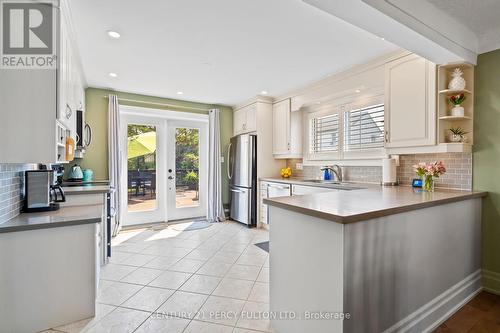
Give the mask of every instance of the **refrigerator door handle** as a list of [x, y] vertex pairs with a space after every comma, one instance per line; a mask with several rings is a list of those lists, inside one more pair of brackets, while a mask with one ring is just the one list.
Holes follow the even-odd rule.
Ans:
[[232, 144], [230, 143], [229, 142], [227, 153], [227, 175], [229, 180], [232, 179], [232, 175], [230, 173], [231, 166], [230, 165], [231, 148]]

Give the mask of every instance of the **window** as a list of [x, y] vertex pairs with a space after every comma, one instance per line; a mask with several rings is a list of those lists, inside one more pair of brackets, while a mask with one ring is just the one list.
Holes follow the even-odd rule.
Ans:
[[365, 160], [363, 166], [369, 161], [375, 161], [386, 156], [384, 147], [385, 141], [383, 94], [371, 97], [353, 100], [347, 103], [332, 105], [323, 105], [308, 114], [307, 152], [304, 159], [313, 163], [325, 163], [339, 161]]
[[310, 119], [310, 154], [314, 155], [319, 153], [338, 152], [339, 150], [339, 113], [318, 117], [314, 117]]
[[384, 148], [384, 105], [382, 104], [375, 105], [344, 112], [344, 151], [355, 151], [379, 148]]

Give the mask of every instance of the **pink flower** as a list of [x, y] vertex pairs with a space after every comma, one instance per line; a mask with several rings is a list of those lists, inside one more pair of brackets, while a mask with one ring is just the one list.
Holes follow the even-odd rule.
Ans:
[[421, 162], [413, 166], [414, 169], [417, 175], [421, 177], [425, 175], [427, 176], [438, 177], [446, 172], [446, 169], [443, 162], [439, 160], [439, 162], [436, 161], [431, 163], [427, 163]]

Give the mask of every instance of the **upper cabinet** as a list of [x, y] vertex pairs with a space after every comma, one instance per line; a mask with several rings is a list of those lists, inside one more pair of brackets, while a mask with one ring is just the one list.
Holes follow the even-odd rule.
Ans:
[[291, 114], [290, 105], [290, 100], [288, 99], [274, 104], [273, 105], [273, 154], [277, 155], [282, 154], [288, 154], [290, 151], [290, 112]]
[[240, 134], [254, 132], [258, 129], [256, 128], [257, 116], [257, 103], [253, 103], [242, 108], [235, 110], [233, 118], [233, 130], [235, 136]]
[[58, 98], [57, 119], [61, 123], [71, 131], [71, 136], [76, 140], [76, 111], [84, 109], [84, 91], [76, 48], [73, 44], [74, 38], [72, 38], [71, 25], [68, 17], [63, 10], [61, 14], [59, 45], [59, 58], [57, 81]]
[[273, 154], [275, 158], [298, 158], [302, 157], [302, 121], [301, 112], [299, 111], [291, 112], [291, 99], [286, 99], [284, 100], [273, 104], [272, 113], [273, 111]]
[[386, 139], [385, 147], [389, 148], [400, 147], [412, 147], [436, 145], [436, 65], [417, 55], [411, 54], [390, 62], [385, 65], [385, 117]]
[[5, 142], [13, 143], [0, 146], [0, 163], [65, 163], [72, 158], [76, 139], [76, 109], [84, 110], [84, 84], [77, 52], [72, 42], [74, 40], [66, 1], [61, 1], [61, 6], [56, 10], [57, 14], [53, 22], [59, 26], [55, 38], [57, 62], [56, 68], [50, 69], [26, 69], [20, 70], [0, 69], [0, 99], [3, 111], [0, 121], [0, 141]]

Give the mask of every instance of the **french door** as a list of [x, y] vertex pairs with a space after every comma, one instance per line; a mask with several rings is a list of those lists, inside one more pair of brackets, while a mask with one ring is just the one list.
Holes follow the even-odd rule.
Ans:
[[121, 209], [123, 225], [131, 225], [207, 216], [207, 196], [208, 148], [207, 125], [206, 121], [182, 120], [122, 113], [121, 131], [122, 135], [122, 154]]
[[175, 220], [196, 217], [206, 216], [208, 200], [207, 195], [207, 178], [208, 164], [207, 166], [208, 152], [206, 126], [198, 122], [186, 121], [169, 121], [167, 128], [167, 212], [168, 220]]

